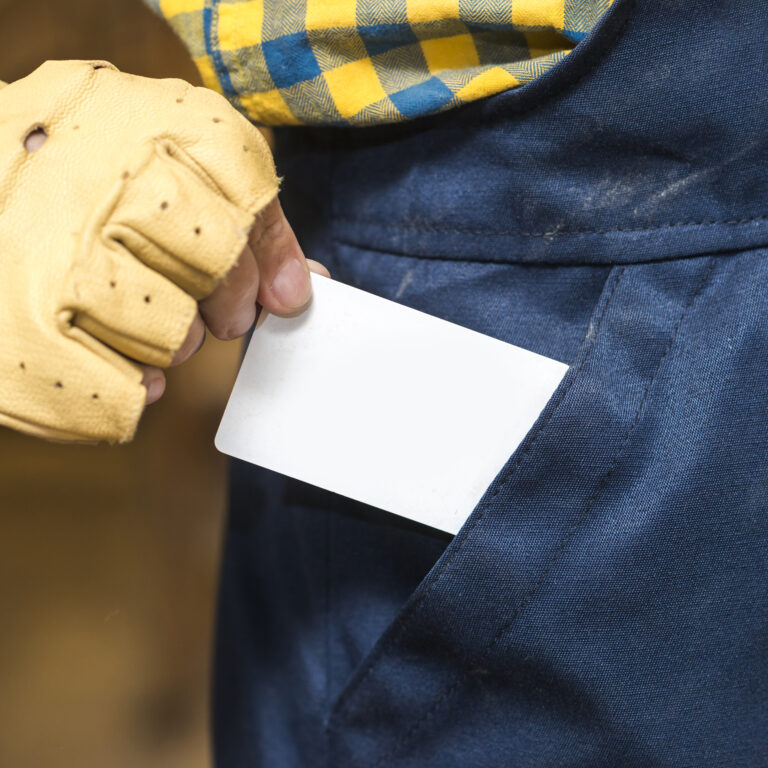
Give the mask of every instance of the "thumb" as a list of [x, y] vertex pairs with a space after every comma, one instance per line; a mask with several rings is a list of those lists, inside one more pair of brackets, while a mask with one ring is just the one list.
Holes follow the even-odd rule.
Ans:
[[297, 239], [280, 205], [279, 200], [275, 199], [258, 216], [251, 232], [249, 243], [257, 263], [260, 277], [257, 301], [269, 312], [280, 315], [294, 312], [306, 304], [310, 298], [311, 290], [308, 265]]

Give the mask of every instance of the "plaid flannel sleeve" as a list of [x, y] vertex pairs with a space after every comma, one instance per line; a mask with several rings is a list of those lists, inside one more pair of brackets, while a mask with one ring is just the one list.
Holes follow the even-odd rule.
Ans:
[[528, 83], [561, 61], [598, 21], [613, 0], [145, 0], [165, 17], [187, 45], [206, 85], [224, 94], [238, 109], [257, 122], [270, 125], [286, 124], [367, 125], [397, 122], [444, 110]]

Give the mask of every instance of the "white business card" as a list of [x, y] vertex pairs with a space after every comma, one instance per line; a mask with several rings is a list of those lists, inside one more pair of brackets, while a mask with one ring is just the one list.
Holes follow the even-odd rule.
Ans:
[[503, 465], [528, 432], [567, 371], [567, 365], [326, 278], [312, 274], [314, 296], [307, 310], [291, 318], [263, 316], [251, 339], [216, 438], [216, 446], [221, 452], [450, 533], [457, 532]]

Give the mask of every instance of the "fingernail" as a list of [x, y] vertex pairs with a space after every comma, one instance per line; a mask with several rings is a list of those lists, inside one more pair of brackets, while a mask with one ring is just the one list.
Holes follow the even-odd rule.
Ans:
[[308, 301], [311, 289], [308, 275], [303, 265], [296, 259], [291, 259], [281, 267], [272, 284], [272, 292], [279, 302], [286, 308], [298, 308], [302, 306]]

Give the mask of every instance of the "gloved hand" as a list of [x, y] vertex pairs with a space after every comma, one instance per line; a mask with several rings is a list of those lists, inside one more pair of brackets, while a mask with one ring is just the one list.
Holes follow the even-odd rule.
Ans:
[[26, 78], [0, 88], [0, 328], [0, 424], [45, 437], [64, 440], [131, 440], [147, 396], [138, 362], [166, 367], [184, 342], [197, 315], [197, 301], [211, 294], [244, 250], [255, 215], [276, 198], [278, 184], [271, 155], [259, 131], [215, 93], [177, 80], [155, 80], [124, 74], [105, 62], [48, 62]]

